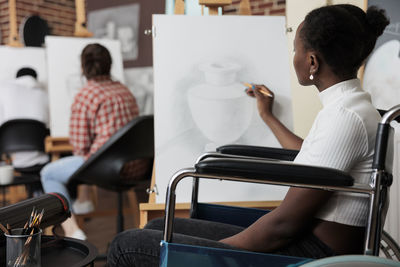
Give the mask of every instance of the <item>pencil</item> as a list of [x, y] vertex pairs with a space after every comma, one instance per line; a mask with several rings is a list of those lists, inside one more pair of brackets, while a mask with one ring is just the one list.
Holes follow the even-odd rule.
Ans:
[[[269, 92], [263, 88], [260, 88], [259, 91], [260, 92], [265, 95], [271, 97], [273, 97], [273, 95]], [[246, 82], [243, 82], [243, 85], [248, 86], [246, 87], [250, 88], [254, 90], [254, 88], [255, 90], [254, 85], [252, 85]]]

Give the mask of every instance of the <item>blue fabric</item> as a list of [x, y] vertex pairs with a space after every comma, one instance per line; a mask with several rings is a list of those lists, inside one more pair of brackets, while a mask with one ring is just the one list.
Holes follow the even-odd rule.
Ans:
[[302, 264], [311, 260], [297, 257], [283, 256], [245, 251], [233, 250], [218, 248], [202, 247], [171, 243], [167, 243], [163, 241], [161, 242], [160, 261], [160, 266], [163, 267], [171, 266], [176, 267], [186, 266], [195, 267], [224, 267], [222, 266], [236, 267], [253, 266], [251, 267], [262, 266], [270, 266], [279, 267], [287, 266], [291, 264]]
[[204, 203], [198, 203], [197, 206], [196, 213], [194, 218], [198, 219], [211, 221], [229, 224], [238, 226], [243, 227], [248, 227], [258, 219], [264, 215], [269, 212], [269, 210], [265, 210], [253, 208], [248, 208], [232, 206]]
[[64, 157], [48, 164], [41, 170], [41, 179], [43, 188], [46, 193], [54, 192], [63, 194], [62, 195], [66, 198], [69, 203], [69, 206], [72, 207], [72, 202], [70, 196], [66, 187], [66, 184], [71, 176], [85, 161], [83, 157], [79, 156], [70, 156], [68, 157]]

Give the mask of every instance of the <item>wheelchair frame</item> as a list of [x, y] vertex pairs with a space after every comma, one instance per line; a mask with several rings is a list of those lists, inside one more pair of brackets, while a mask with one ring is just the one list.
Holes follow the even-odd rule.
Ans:
[[[174, 210], [175, 206], [175, 193], [177, 184], [186, 177], [193, 177], [194, 183], [192, 195], [192, 212], [196, 212], [197, 199], [198, 195], [198, 180], [199, 178], [257, 183], [310, 188], [334, 191], [360, 193], [369, 195], [369, 210], [364, 249], [364, 254], [378, 256], [382, 230], [387, 208], [388, 189], [392, 182], [392, 177], [391, 173], [385, 170], [386, 155], [390, 130], [390, 122], [400, 115], [400, 105], [397, 105], [384, 114], [378, 126], [374, 157], [371, 176], [369, 185], [353, 183], [352, 178], [344, 172], [328, 168], [300, 165], [285, 161], [271, 160], [261, 159], [257, 157], [247, 157], [231, 155], [226, 155], [218, 153], [208, 153], [200, 157], [194, 168], [183, 169], [174, 174], [170, 181], [167, 189], [165, 215], [165, 223], [163, 237], [164, 241], [168, 242], [172, 241]], [[273, 172], [281, 168], [283, 177], [297, 172], [299, 168], [303, 170], [309, 169], [315, 171], [328, 173], [333, 179], [326, 181], [320, 177], [313, 177], [318, 178], [322, 181], [318, 183], [311, 183], [306, 180], [299, 178], [282, 180], [280, 176], [268, 174], [268, 170]], [[263, 166], [264, 173], [241, 169], [237, 167], [244, 164], [253, 164], [253, 166]], [[224, 171], [224, 167], [230, 169], [228, 172]], [[232, 170], [238, 172], [238, 174], [232, 174]], [[209, 160], [211, 157], [217, 159]], [[339, 182], [334, 181], [338, 178]]]

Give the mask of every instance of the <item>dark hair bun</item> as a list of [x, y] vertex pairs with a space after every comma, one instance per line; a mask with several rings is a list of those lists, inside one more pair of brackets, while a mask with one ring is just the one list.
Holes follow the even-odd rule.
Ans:
[[366, 15], [366, 19], [371, 33], [375, 35], [377, 37], [381, 35], [386, 27], [389, 23], [389, 19], [387, 18], [385, 10], [379, 8], [375, 6], [372, 6], [367, 9]]
[[315, 9], [308, 14], [305, 19], [299, 35], [303, 42], [305, 49], [317, 51], [322, 57], [334, 73], [338, 76], [344, 78], [353, 76], [374, 48], [377, 39], [383, 32], [385, 28], [389, 23], [389, 19], [385, 16], [385, 11], [376, 7], [369, 7], [367, 12], [356, 6], [347, 4], [325, 6]]
[[103, 46], [97, 43], [92, 44], [88, 44], [83, 50], [81, 54], [81, 63], [84, 76], [88, 79], [92, 79], [98, 76], [109, 76], [112, 62], [111, 56], [108, 50]]

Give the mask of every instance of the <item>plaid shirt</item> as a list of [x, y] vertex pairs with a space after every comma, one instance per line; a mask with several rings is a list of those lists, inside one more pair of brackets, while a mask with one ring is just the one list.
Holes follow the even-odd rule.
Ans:
[[[86, 160], [94, 153], [117, 131], [134, 118], [139, 115], [138, 107], [134, 97], [127, 87], [118, 82], [112, 80], [108, 77], [96, 77], [98, 78], [89, 80], [86, 86], [78, 92], [74, 99], [71, 109], [70, 126], [70, 143], [73, 147], [75, 155], [83, 156]], [[125, 165], [123, 172], [124, 176], [129, 176], [142, 172], [146, 169], [142, 160], [136, 160]]]

